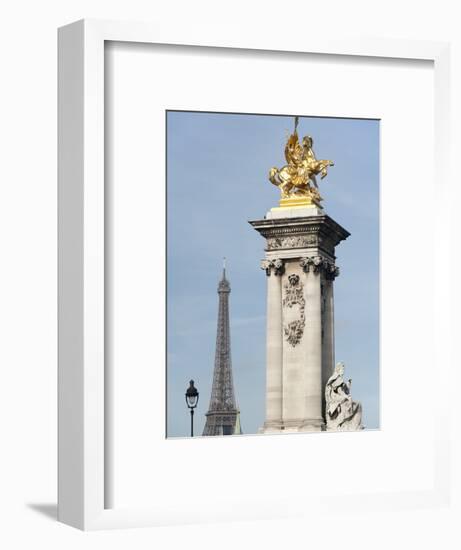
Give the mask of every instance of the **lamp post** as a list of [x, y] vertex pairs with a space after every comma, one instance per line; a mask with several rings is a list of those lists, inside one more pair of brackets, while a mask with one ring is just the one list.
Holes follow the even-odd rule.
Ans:
[[193, 430], [193, 426], [194, 410], [197, 406], [199, 398], [199, 393], [194, 385], [194, 380], [190, 380], [189, 386], [185, 394], [186, 404], [190, 410], [191, 420], [191, 437], [195, 436], [194, 435]]

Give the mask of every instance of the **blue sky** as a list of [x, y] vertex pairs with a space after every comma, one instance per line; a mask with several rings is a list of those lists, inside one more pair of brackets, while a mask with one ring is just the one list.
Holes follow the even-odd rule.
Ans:
[[[201, 395], [195, 417], [195, 432], [201, 435], [210, 398], [214, 356], [218, 299], [216, 287], [221, 276], [223, 255], [227, 258], [227, 271], [231, 286], [230, 300], [232, 359], [236, 396], [241, 412], [242, 429], [246, 434], [256, 433], [264, 421], [265, 359], [265, 320], [266, 276], [259, 266], [264, 254], [264, 239], [248, 224], [248, 220], [261, 219], [271, 207], [278, 205], [279, 190], [267, 180], [270, 167], [285, 165], [284, 148], [287, 132], [293, 129], [293, 117], [286, 116], [177, 112], [167, 112], [167, 316], [168, 436], [188, 436], [190, 421], [184, 398], [189, 379], [193, 378]], [[335, 282], [336, 360], [346, 363], [346, 378], [352, 378], [352, 396], [362, 402], [366, 428], [379, 428], [379, 121], [373, 120], [300, 117], [298, 134], [313, 136], [315, 156], [333, 160], [335, 164], [320, 185], [325, 212], [352, 234], [349, 238], [337, 246], [336, 254], [341, 273]]]

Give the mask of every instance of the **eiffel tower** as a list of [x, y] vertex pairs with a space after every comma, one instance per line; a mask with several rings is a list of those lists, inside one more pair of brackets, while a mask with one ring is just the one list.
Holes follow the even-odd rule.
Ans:
[[225, 259], [224, 261], [222, 278], [218, 285], [219, 303], [215, 359], [212, 389], [209, 409], [206, 415], [206, 422], [203, 433], [204, 436], [242, 434], [240, 423], [240, 413], [237, 407], [234, 391], [231, 360], [229, 314], [229, 295], [231, 291], [229, 282], [226, 277]]

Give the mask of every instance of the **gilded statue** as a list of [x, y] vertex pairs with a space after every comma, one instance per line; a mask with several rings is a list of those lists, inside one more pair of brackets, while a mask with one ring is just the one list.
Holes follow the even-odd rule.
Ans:
[[285, 156], [287, 163], [283, 168], [279, 169], [275, 167], [271, 168], [269, 175], [269, 180], [281, 190], [281, 206], [293, 204], [315, 204], [319, 205], [322, 199], [318, 190], [316, 176], [320, 174], [322, 180], [327, 174], [327, 168], [335, 164], [330, 160], [317, 160], [313, 148], [313, 140], [311, 136], [304, 136], [300, 144], [297, 131], [299, 121], [299, 117], [295, 117], [295, 124], [293, 133], [289, 136], [285, 148]]

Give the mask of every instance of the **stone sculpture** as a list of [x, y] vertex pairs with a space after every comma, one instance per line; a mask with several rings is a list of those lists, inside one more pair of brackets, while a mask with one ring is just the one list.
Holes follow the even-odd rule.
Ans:
[[326, 427], [328, 431], [354, 431], [363, 429], [362, 422], [362, 407], [360, 403], [352, 400], [350, 393], [351, 383], [350, 378], [346, 383], [343, 378], [344, 372], [344, 363], [338, 362], [332, 375], [327, 381], [325, 389], [325, 405]]

